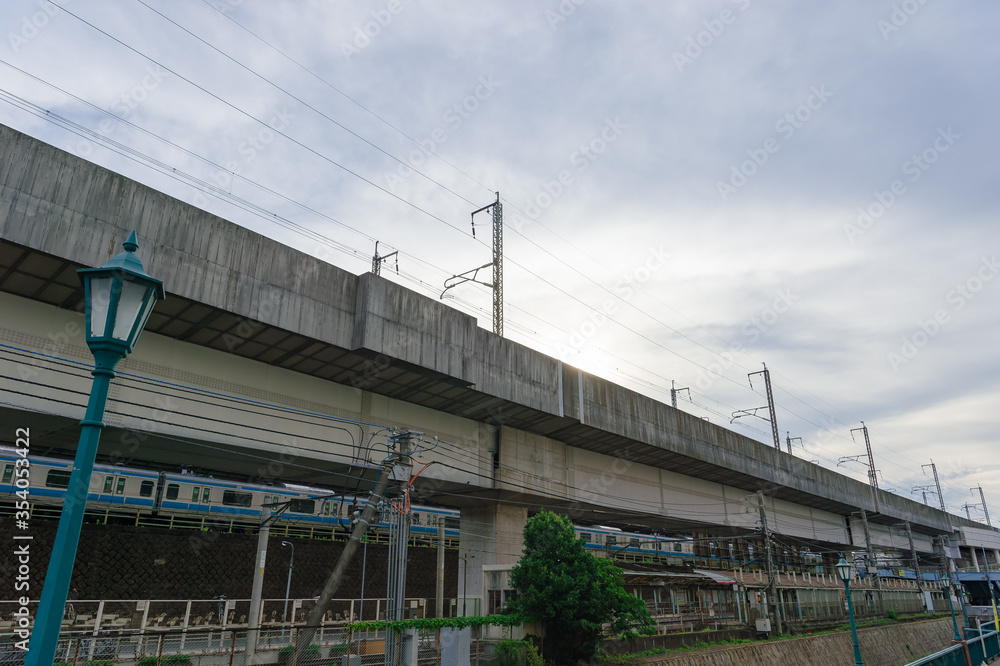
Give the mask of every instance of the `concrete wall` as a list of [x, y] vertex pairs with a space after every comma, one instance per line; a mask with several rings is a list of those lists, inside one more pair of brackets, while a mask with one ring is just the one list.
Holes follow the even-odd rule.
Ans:
[[[639, 662], [648, 666], [729, 666], [736, 664], [743, 666], [773, 666], [777, 664], [793, 664], [797, 666], [828, 666], [832, 664], [854, 664], [853, 645], [849, 628], [837, 633], [735, 646], [723, 646], [688, 652], [644, 658]], [[859, 630], [859, 640], [864, 661], [867, 666], [899, 666], [950, 646], [953, 634], [951, 619], [946, 619], [890, 625]]]

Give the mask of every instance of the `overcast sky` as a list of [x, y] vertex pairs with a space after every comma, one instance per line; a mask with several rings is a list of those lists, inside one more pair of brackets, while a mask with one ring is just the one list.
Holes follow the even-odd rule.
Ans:
[[[401, 251], [382, 275], [437, 299], [445, 278], [490, 262], [488, 218], [470, 235], [469, 213], [501, 195], [505, 219], [505, 332], [508, 337], [667, 402], [672, 381], [683, 388], [679, 408], [727, 425], [734, 410], [765, 406], [763, 383], [746, 379], [766, 362], [772, 373], [780, 434], [803, 438], [795, 454], [836, 469], [839, 457], [864, 454], [864, 438], [849, 430], [868, 424], [881, 486], [920, 500], [910, 489], [934, 483], [920, 466], [936, 461], [950, 511], [979, 500], [968, 489], [982, 483], [989, 502], [1000, 500], [996, 447], [1000, 368], [996, 342], [1000, 313], [1000, 232], [998, 228], [998, 4], [912, 0], [631, 2], [512, 0], [485, 2], [283, 2], [272, 0], [58, 0], [10, 0], [0, 4], [1, 122], [359, 274], [369, 269], [376, 239], [381, 253]], [[491, 292], [468, 283], [450, 291], [448, 302], [491, 328]], [[729, 427], [770, 443], [769, 423], [749, 416]], [[865, 480], [867, 467], [849, 461], [838, 470]]]

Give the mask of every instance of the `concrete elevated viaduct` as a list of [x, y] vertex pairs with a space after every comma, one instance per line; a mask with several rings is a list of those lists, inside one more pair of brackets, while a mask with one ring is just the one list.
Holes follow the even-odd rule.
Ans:
[[[764, 490], [769, 526], [780, 535], [818, 546], [848, 549], [865, 546], [855, 516], [865, 509], [876, 544], [902, 547], [905, 541], [891, 526], [910, 521], [919, 551], [932, 552], [932, 537], [979, 524], [868, 486], [673, 408], [480, 328], [474, 318], [371, 274], [353, 275], [325, 261], [321, 246], [313, 255], [297, 251], [0, 125], [0, 429], [3, 441], [12, 441], [15, 428], [30, 426], [35, 452], [72, 453], [89, 386], [89, 355], [82, 332], [82, 290], [74, 270], [106, 262], [133, 228], [138, 232], [141, 258], [149, 274], [163, 280], [168, 297], [158, 305], [135, 353], [123, 362], [110, 401], [101, 455], [152, 465], [188, 467], [350, 488], [385, 455], [386, 427], [410, 428], [426, 433], [421, 462], [434, 462], [416, 484], [423, 501], [462, 507], [462, 544], [476, 570], [514, 562], [520, 551], [520, 531], [529, 511], [542, 505], [570, 513], [580, 522], [644, 526], [662, 531], [746, 534], [758, 528], [757, 490]], [[470, 575], [468, 594], [478, 594], [482, 577]]]

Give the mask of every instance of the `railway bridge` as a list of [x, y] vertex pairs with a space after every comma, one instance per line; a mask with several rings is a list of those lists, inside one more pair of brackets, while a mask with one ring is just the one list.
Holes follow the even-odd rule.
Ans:
[[521, 528], [533, 507], [551, 507], [585, 523], [644, 527], [664, 533], [747, 534], [759, 527], [758, 490], [763, 492], [768, 525], [775, 533], [824, 548], [864, 548], [857, 517], [865, 509], [875, 545], [903, 547], [905, 539], [890, 526], [908, 520], [918, 551], [933, 553], [935, 535], [954, 534], [1000, 547], [995, 534], [966, 519], [884, 492], [686, 413], [478, 327], [476, 319], [373, 274], [354, 275], [327, 262], [324, 246], [309, 254], [288, 247], [6, 127], [0, 126], [0, 430], [3, 442], [12, 442], [16, 428], [30, 427], [34, 452], [72, 456], [89, 388], [91, 356], [83, 336], [82, 289], [74, 270], [103, 264], [133, 229], [138, 233], [140, 257], [150, 275], [162, 279], [168, 297], [157, 305], [136, 351], [122, 363], [110, 397], [100, 456], [133, 464], [190, 468], [344, 488], [355, 487], [384, 457], [387, 427], [424, 432], [418, 460], [431, 464], [415, 484], [421, 501], [462, 508], [461, 549], [469, 555], [468, 596], [481, 595], [485, 578], [480, 574], [515, 562], [521, 550]]

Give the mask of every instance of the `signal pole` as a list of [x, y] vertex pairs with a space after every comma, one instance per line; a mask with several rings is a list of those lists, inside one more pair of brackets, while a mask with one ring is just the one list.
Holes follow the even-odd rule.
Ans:
[[675, 388], [675, 381], [671, 379], [671, 387], [670, 391], [672, 407], [676, 409], [677, 407], [677, 394], [683, 391], [687, 391], [689, 400], [690, 400], [690, 390], [688, 387], [682, 388]]
[[801, 446], [802, 442], [802, 437], [790, 438], [790, 432], [786, 430], [786, 436], [787, 452], [792, 455], [792, 443], [797, 440]]
[[978, 490], [980, 496], [982, 509], [988, 526], [992, 527], [992, 526], [983, 490], [980, 484], [976, 487], [969, 490], [972, 491]]
[[922, 471], [927, 467], [931, 467], [936, 489], [939, 500], [941, 510], [944, 511], [946, 510], [938, 474], [935, 464], [932, 459], [929, 464], [922, 465]]
[[885, 612], [884, 598], [881, 587], [881, 581], [878, 575], [877, 568], [877, 562], [873, 551], [868, 521], [867, 518], [867, 512], [863, 509], [860, 510], [861, 516], [866, 548], [866, 568], [871, 572], [877, 592], [881, 613]]
[[[479, 267], [451, 277], [446, 280], [440, 298], [444, 298], [444, 294], [450, 289], [466, 282], [474, 282], [490, 287], [493, 291], [493, 328], [496, 335], [503, 337], [503, 218], [499, 192], [496, 192], [496, 201], [472, 212], [472, 234], [475, 238], [475, 215], [485, 211], [492, 210], [492, 225], [493, 229], [492, 250], [492, 261]], [[478, 279], [478, 271], [492, 267], [492, 283], [484, 282]]]
[[877, 475], [877, 470], [875, 466], [868, 430], [866, 426], [862, 420], [861, 428], [851, 429], [852, 439], [853, 433], [857, 431], [863, 432], [867, 452], [869, 472], [869, 480], [872, 491], [871, 492], [876, 512], [880, 512], [880, 505], [877, 493], [878, 488]]
[[378, 248], [379, 241], [376, 241], [375, 250], [372, 263], [372, 268], [371, 272], [378, 277], [380, 274], [382, 264], [392, 257], [396, 257], [395, 268], [398, 275], [399, 270], [398, 259], [398, 250], [392, 252], [386, 255], [382, 256], [379, 255]]

